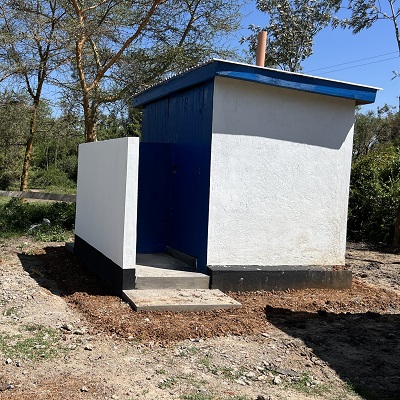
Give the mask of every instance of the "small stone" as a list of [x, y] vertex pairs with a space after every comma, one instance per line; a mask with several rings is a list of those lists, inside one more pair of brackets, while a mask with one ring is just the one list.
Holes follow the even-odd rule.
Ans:
[[243, 386], [247, 385], [246, 384], [246, 382], [242, 379], [238, 379], [235, 381], [238, 385], [239, 384]]
[[90, 351], [94, 350], [93, 349], [93, 346], [89, 344], [85, 346], [84, 349]]
[[273, 380], [273, 383], [277, 385], [280, 385], [282, 382], [282, 380], [279, 376], [275, 376]]
[[85, 332], [81, 329], [75, 329], [72, 333], [76, 335], [84, 335]]
[[253, 372], [249, 372], [244, 375], [248, 378], [255, 378], [256, 374]]
[[5, 361], [6, 362], [4, 363], [8, 365], [12, 363], [12, 359], [11, 358], [7, 358]]
[[61, 328], [67, 331], [73, 331], [74, 328], [72, 324], [66, 323], [62, 325]]
[[88, 392], [88, 388], [86, 386], [82, 386], [80, 390], [82, 392]]
[[16, 365], [17, 367], [21, 367], [22, 365], [20, 361], [16, 361]]

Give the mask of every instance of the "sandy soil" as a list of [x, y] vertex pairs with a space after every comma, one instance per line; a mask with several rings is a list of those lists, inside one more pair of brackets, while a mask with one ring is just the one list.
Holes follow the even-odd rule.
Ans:
[[400, 255], [373, 251], [362, 245], [349, 244], [347, 265], [354, 273], [353, 289], [340, 291], [316, 290], [230, 294], [244, 305], [241, 309], [218, 311], [177, 313], [159, 312], [137, 313], [88, 272], [63, 248], [63, 244], [34, 242], [27, 237], [0, 242], [0, 399], [185, 399], [189, 400], [366, 399], [400, 399]]

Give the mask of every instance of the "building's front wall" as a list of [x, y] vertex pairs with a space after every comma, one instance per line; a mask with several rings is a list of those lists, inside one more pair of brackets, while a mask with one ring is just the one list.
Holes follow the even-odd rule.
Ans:
[[136, 229], [137, 207], [138, 157], [139, 138], [122, 138], [94, 143], [87, 143], [80, 145], [79, 150], [77, 201], [75, 235], [117, 265], [121, 269], [135, 268], [136, 256]]
[[351, 161], [355, 101], [284, 89], [237, 80], [216, 77], [215, 82], [212, 140], [207, 265], [344, 265], [348, 195]]

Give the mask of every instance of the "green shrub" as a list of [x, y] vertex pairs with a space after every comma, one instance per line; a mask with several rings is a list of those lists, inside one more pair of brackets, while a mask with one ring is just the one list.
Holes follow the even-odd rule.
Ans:
[[57, 225], [46, 225], [42, 224], [27, 232], [36, 239], [45, 242], [61, 242], [68, 241], [71, 237], [71, 231], [66, 230], [61, 227]]
[[348, 232], [348, 238], [351, 240], [359, 240], [382, 245], [390, 245], [393, 239], [394, 227], [398, 207], [400, 199], [400, 148], [389, 144], [370, 151], [367, 155], [358, 157], [353, 163], [351, 179], [349, 205]]
[[30, 187], [35, 188], [41, 189], [46, 189], [51, 186], [56, 187], [69, 188], [73, 188], [77, 186], [74, 181], [70, 179], [67, 173], [53, 166], [52, 166], [47, 169], [40, 169], [32, 172], [30, 179]]
[[70, 230], [74, 228], [76, 207], [76, 203], [56, 202], [51, 204], [47, 211], [47, 217], [51, 222], [52, 226], [53, 225], [59, 226], [65, 229]]
[[[75, 203], [65, 203], [61, 202], [57, 203], [41, 202], [27, 202], [14, 198], [0, 206], [0, 232], [4, 235], [8, 235], [25, 234], [29, 232], [42, 241], [45, 235], [50, 236], [52, 241], [58, 240], [57, 237], [62, 240], [63, 232], [74, 228], [75, 216]], [[50, 225], [42, 225], [30, 230], [31, 225], [42, 224], [44, 218], [50, 220]]]

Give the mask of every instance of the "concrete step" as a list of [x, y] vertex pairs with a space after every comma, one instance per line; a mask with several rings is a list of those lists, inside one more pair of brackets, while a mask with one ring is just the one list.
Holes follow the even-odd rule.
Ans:
[[123, 298], [131, 304], [136, 311], [171, 311], [175, 312], [188, 311], [200, 311], [217, 309], [236, 308], [241, 307], [241, 304], [223, 293], [219, 290], [215, 289], [178, 289], [156, 290], [138, 290], [127, 290], [123, 291]]
[[135, 272], [135, 289], [140, 290], [163, 289], [209, 289], [209, 276], [198, 272], [192, 267], [165, 253], [158, 254], [137, 254]]

